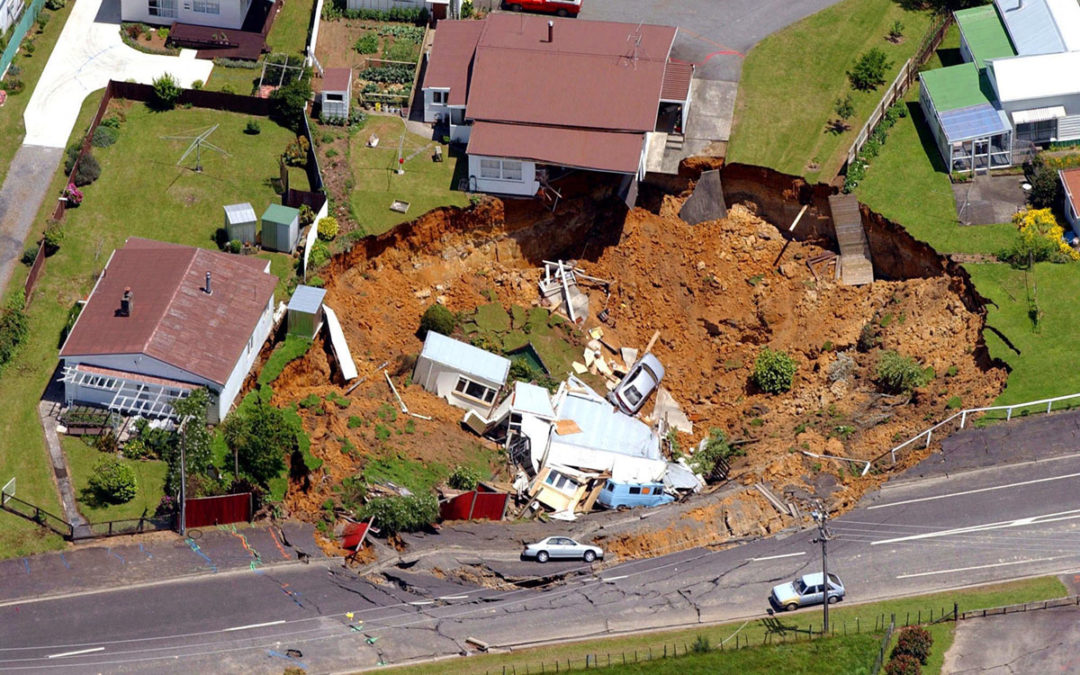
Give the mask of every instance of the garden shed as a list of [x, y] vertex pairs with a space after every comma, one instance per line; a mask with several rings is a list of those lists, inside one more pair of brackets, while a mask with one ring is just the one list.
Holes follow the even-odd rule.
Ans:
[[225, 220], [225, 227], [229, 241], [239, 241], [246, 244], [252, 244], [256, 242], [257, 224], [257, 218], [251, 203], [239, 203], [224, 206]]
[[287, 328], [288, 334], [295, 335], [309, 339], [313, 339], [323, 320], [323, 300], [326, 293], [324, 289], [303, 285], [299, 285], [289, 301], [287, 308], [288, 319]]
[[296, 249], [299, 237], [299, 213], [298, 209], [276, 204], [272, 204], [267, 207], [262, 217], [262, 248], [270, 250], [291, 253]]
[[319, 100], [322, 119], [335, 118], [347, 120], [350, 114], [351, 88], [353, 77], [351, 68], [327, 68], [324, 72]]
[[445, 399], [452, 405], [475, 412], [485, 417], [489, 414], [495, 404], [497, 395], [505, 383], [510, 367], [511, 360], [429, 330], [415, 368], [413, 380], [425, 389]]

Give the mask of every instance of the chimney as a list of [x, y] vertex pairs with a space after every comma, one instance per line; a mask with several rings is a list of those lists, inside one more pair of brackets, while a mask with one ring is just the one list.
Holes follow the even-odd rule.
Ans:
[[207, 270], [205, 278], [205, 286], [203, 290], [205, 291], [207, 295], [212, 295], [211, 278], [211, 272]]
[[552, 44], [553, 40], [553, 28], [554, 24], [553, 20], [549, 20], [547, 24], [547, 42]]
[[125, 287], [122, 297], [120, 307], [120, 316], [126, 317], [131, 315], [133, 300], [133, 293], [129, 287]]

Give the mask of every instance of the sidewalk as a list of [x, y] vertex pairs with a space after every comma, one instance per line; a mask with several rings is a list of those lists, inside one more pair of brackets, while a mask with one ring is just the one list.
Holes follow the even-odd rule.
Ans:
[[279, 526], [237, 524], [235, 532], [231, 526], [191, 529], [187, 538], [168, 532], [97, 540], [58, 552], [0, 561], [0, 605], [43, 597], [123, 587], [183, 577], [327, 559], [316, 544], [313, 537], [314, 529], [306, 523], [288, 522]]

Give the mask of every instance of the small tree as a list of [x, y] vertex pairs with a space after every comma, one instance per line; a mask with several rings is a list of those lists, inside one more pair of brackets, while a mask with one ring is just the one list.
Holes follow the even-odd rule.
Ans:
[[892, 63], [888, 61], [885, 53], [880, 49], [875, 47], [862, 55], [856, 63], [852, 70], [847, 73], [853, 89], [864, 91], [873, 90], [885, 83], [885, 76]]
[[783, 351], [770, 349], [766, 347], [759, 354], [755, 362], [754, 372], [751, 377], [753, 383], [764, 392], [772, 394], [778, 394], [790, 390], [797, 365], [793, 358]]
[[174, 494], [179, 491], [180, 486], [181, 450], [184, 456], [184, 471], [189, 476], [202, 474], [208, 471], [212, 463], [211, 435], [207, 427], [207, 415], [209, 404], [209, 395], [203, 387], [193, 391], [188, 397], [176, 400], [172, 406], [181, 420], [186, 420], [183, 424], [182, 429], [173, 442], [160, 442], [159, 451], [163, 460], [167, 462], [166, 493]]
[[174, 108], [181, 94], [181, 88], [175, 77], [169, 73], [164, 73], [152, 82], [154, 96], [153, 103], [155, 108], [159, 110], [169, 110]]
[[839, 118], [845, 122], [849, 119], [855, 114], [855, 110], [851, 95], [849, 94], [842, 98], [838, 98], [835, 103], [835, 111]]
[[18, 348], [27, 337], [29, 332], [29, 319], [24, 310], [25, 299], [20, 288], [4, 310], [0, 310], [0, 367], [12, 359]]
[[79, 187], [83, 187], [92, 183], [100, 177], [101, 171], [100, 165], [92, 153], [87, 151], [77, 162], [74, 178], [74, 184]]
[[703, 448], [694, 452], [690, 465], [695, 472], [707, 476], [711, 473], [720, 459], [726, 460], [734, 456], [741, 456], [743, 452], [732, 447], [728, 442], [722, 428], [712, 428]]
[[97, 462], [89, 479], [89, 486], [94, 495], [103, 502], [117, 504], [128, 502], [135, 497], [137, 490], [136, 476], [130, 466], [124, 464], [114, 457], [104, 457]]
[[439, 303], [435, 303], [428, 307], [421, 318], [420, 327], [421, 338], [425, 338], [429, 330], [445, 335], [450, 335], [454, 330], [457, 324], [457, 318], [446, 307]]
[[480, 479], [480, 473], [475, 469], [471, 467], [462, 465], [457, 465], [448, 477], [447, 482], [450, 488], [457, 490], [462, 490], [466, 491], [475, 489]]
[[1032, 188], [1029, 194], [1031, 205], [1039, 209], [1055, 207], [1060, 201], [1062, 194], [1062, 188], [1057, 169], [1042, 163], [1037, 159], [1037, 165], [1033, 167], [1028, 178]]
[[921, 675], [921, 667], [917, 659], [907, 655], [900, 655], [891, 659], [885, 666], [884, 671], [885, 675]]
[[222, 427], [227, 444], [237, 454], [237, 461], [242, 472], [261, 485], [266, 486], [269, 480], [281, 474], [285, 467], [285, 458], [298, 450], [296, 432], [290, 425], [283, 411], [261, 401], [254, 405], [241, 408], [228, 417]]
[[301, 131], [307, 103], [313, 94], [310, 82], [310, 71], [305, 69], [304, 74], [300, 77], [289, 82], [272, 93], [270, 97], [273, 115], [285, 126], [298, 133]]
[[926, 665], [933, 642], [933, 637], [928, 631], [920, 626], [910, 626], [901, 631], [896, 645], [891, 653], [891, 657], [895, 659], [902, 655], [911, 657], [917, 660], [920, 664]]
[[892, 25], [889, 34], [890, 41], [897, 42], [903, 37], [904, 25], [900, 20], [896, 20]]
[[1026, 209], [1013, 215], [1013, 223], [1018, 229], [1017, 237], [1012, 246], [998, 255], [1017, 267], [1026, 268], [1032, 263], [1049, 260], [1060, 262], [1080, 259], [1080, 254], [1070, 247], [1062, 238], [1064, 230], [1057, 222], [1050, 208], [1042, 209]]
[[909, 393], [913, 390], [926, 384], [929, 379], [928, 373], [923, 370], [914, 358], [900, 355], [897, 351], [887, 350], [882, 352], [879, 358], [877, 368], [877, 376], [879, 384], [885, 392], [894, 394]]
[[319, 220], [317, 227], [318, 237], [325, 241], [333, 240], [337, 235], [339, 231], [339, 225], [337, 219], [333, 216], [327, 216]]

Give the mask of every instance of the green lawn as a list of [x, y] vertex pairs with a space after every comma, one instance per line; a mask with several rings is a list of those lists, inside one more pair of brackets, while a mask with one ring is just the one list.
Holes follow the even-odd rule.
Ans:
[[315, 4], [314, 0], [285, 0], [282, 9], [276, 18], [266, 39], [267, 45], [273, 53], [303, 54], [306, 49], [308, 34], [312, 21], [312, 16]]
[[261, 73], [261, 68], [252, 69], [215, 65], [208, 80], [205, 84], [204, 89], [212, 91], [226, 91], [242, 95], [250, 95], [258, 84]]
[[143, 515], [152, 516], [164, 492], [164, 486], [167, 469], [166, 463], [159, 460], [136, 461], [125, 459], [119, 461], [132, 467], [136, 475], [137, 493], [135, 498], [125, 504], [99, 504], [89, 492], [89, 479], [96, 463], [105, 455], [79, 438], [61, 435], [61, 443], [66, 455], [73, 485], [81, 513], [92, 523], [133, 518], [138, 518]]
[[[856, 134], [880, 99], [884, 88], [866, 93], [851, 90], [846, 74], [862, 54], [875, 46], [884, 51], [893, 64], [885, 78], [890, 84], [905, 60], [913, 55], [930, 23], [931, 15], [924, 11], [905, 11], [896, 0], [845, 0], [762, 40], [747, 56], [744, 61], [727, 157], [728, 161], [767, 166], [786, 173], [806, 176], [808, 180], [831, 180], [841, 168]], [[826, 130], [826, 125], [834, 116], [834, 101], [850, 92], [857, 112], [849, 122], [853, 128], [839, 135]], [[904, 24], [904, 40], [898, 45], [885, 39], [897, 19]], [[815, 171], [807, 167], [812, 161], [820, 166]]]
[[[505, 666], [507, 672], [521, 668], [520, 673], [541, 671], [541, 663], [547, 663], [543, 672], [553, 672], [555, 660], [561, 661], [561, 671], [584, 669], [586, 656], [595, 656], [606, 666], [606, 654], [612, 654], [613, 664], [622, 652], [645, 654], [652, 648], [654, 655], [662, 654], [666, 645], [678, 644], [680, 654], [684, 645], [692, 645], [699, 636], [706, 638], [714, 648], [724, 641], [727, 648], [734, 645], [734, 634], [751, 645], [762, 645], [767, 632], [761, 621], [739, 622], [676, 631], [636, 633], [618, 637], [560, 644], [555, 646], [518, 650], [505, 654], [476, 655], [466, 659], [443, 660], [433, 663], [397, 668], [392, 672], [414, 674], [498, 672]], [[901, 626], [909, 618], [914, 623], [920, 610], [924, 619], [933, 608], [935, 619], [941, 611], [951, 611], [954, 601], [962, 611], [1064, 597], [1068, 591], [1057, 577], [1039, 578], [859, 605], [840, 604], [830, 609], [830, 626], [836, 634], [874, 634], [875, 624], [880, 628], [883, 616], [886, 626], [892, 614]], [[692, 670], [688, 672], [859, 672], [841, 669], [822, 671], [758, 667], [754, 661], [738, 661], [738, 667], [728, 667], [723, 659], [734, 655], [726, 651], [708, 669]], [[821, 611], [789, 615], [781, 613], [778, 617], [784, 625], [805, 629], [811, 623], [815, 631], [821, 629]], [[651, 671], [670, 672], [682, 672], [682, 668], [670, 669], [669, 665], [688, 663], [681, 660], [666, 662], [653, 661]], [[934, 650], [942, 656], [951, 640], [951, 625], [947, 637], [940, 636], [936, 628]], [[934, 656], [923, 672], [929, 675], [934, 660]], [[872, 654], [864, 667], [868, 671], [873, 659]], [[832, 649], [823, 641], [819, 649]], [[572, 668], [566, 668], [568, 658]], [[839, 651], [847, 649], [841, 645]]]
[[12, 67], [20, 69], [17, 78], [23, 81], [25, 88], [23, 92], [10, 95], [0, 112], [0, 175], [0, 182], [6, 175], [9, 166], [25, 135], [24, 112], [36, 85], [71, 11], [73, 3], [69, 2], [66, 7], [56, 11], [43, 10], [50, 18], [44, 31], [39, 33], [36, 25], [27, 33], [27, 40], [33, 40], [35, 47], [33, 54], [29, 54], [25, 48], [21, 49], [13, 61]]
[[[918, 101], [918, 84], [909, 90], [905, 100], [908, 116], [899, 120], [891, 130], [880, 154], [876, 157], [855, 192], [859, 200], [881, 214], [903, 225], [915, 238], [928, 243], [941, 253], [995, 253], [1009, 244], [1015, 235], [1015, 228], [1010, 224], [994, 224], [963, 226], [958, 222], [951, 182], [942, 158], [923, 117]], [[959, 47], [959, 33], [954, 24], [949, 30], [938, 52], [927, 64], [931, 68], [941, 67], [943, 54], [947, 61]]]
[[[399, 144], [404, 128], [402, 120], [395, 116], [370, 116], [362, 129], [350, 137], [350, 163], [354, 184], [351, 194], [351, 206], [354, 217], [369, 234], [379, 234], [402, 222], [412, 220], [432, 209], [442, 206], [464, 206], [468, 204], [467, 194], [451, 189], [456, 186], [458, 163], [465, 170], [465, 158], [456, 154], [452, 156], [447, 145], [442, 145], [444, 162], [433, 162], [434, 143], [416, 134], [406, 133], [402, 155], [406, 159], [403, 176], [396, 174]], [[400, 213], [389, 208], [394, 199], [410, 202], [407, 213]], [[374, 133], [381, 140], [376, 148], [367, 147], [367, 140]], [[408, 159], [414, 152], [418, 153], [412, 159]]]

